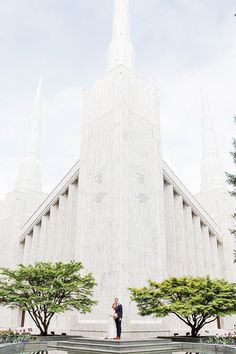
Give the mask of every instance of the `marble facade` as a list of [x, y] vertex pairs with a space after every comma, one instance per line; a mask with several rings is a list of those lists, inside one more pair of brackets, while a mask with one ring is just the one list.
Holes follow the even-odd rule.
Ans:
[[[98, 284], [94, 294], [99, 303], [90, 314], [81, 316], [74, 312], [58, 316], [52, 323], [51, 330], [80, 334], [100, 335], [105, 333], [108, 322], [107, 313], [113, 298], [117, 295], [124, 306], [125, 314], [123, 327], [126, 335], [149, 334], [187, 330], [175, 319], [140, 318], [134, 305], [130, 302], [128, 287], [144, 285], [148, 279], [162, 280], [169, 276], [189, 275], [219, 277], [235, 280], [232, 252], [233, 246], [228, 229], [231, 224], [231, 214], [236, 205], [228, 195], [227, 189], [222, 180], [222, 171], [216, 151], [217, 147], [212, 135], [213, 127], [209, 124], [210, 116], [205, 108], [203, 118], [203, 160], [201, 193], [195, 198], [187, 189], [162, 159], [159, 111], [159, 92], [155, 87], [151, 87], [136, 74], [134, 51], [129, 32], [128, 0], [115, 0], [112, 43], [109, 48], [107, 72], [91, 89], [84, 91], [84, 118], [80, 159], [41, 205], [39, 201], [43, 196], [41, 189], [39, 161], [39, 138], [40, 106], [36, 103], [36, 115], [33, 120], [27, 157], [20, 172], [21, 187], [27, 196], [24, 200], [25, 209], [13, 210], [14, 201], [9, 202], [9, 211], [3, 204], [0, 222], [4, 221], [4, 214], [20, 217], [12, 230], [5, 228], [0, 224], [1, 237], [6, 238], [6, 246], [15, 248], [12, 258], [8, 257], [10, 267], [18, 263], [32, 264], [38, 261], [57, 261], [82, 260], [86, 270], [93, 272]], [[9, 324], [9, 312], [2, 312], [2, 326], [19, 325], [20, 313], [13, 313]], [[233, 329], [233, 320], [222, 320], [222, 327]], [[1, 246], [0, 263], [5, 266], [6, 257]], [[15, 199], [19, 189], [18, 183], [13, 193]], [[25, 325], [32, 325], [27, 315]], [[19, 224], [23, 225], [19, 231]]]

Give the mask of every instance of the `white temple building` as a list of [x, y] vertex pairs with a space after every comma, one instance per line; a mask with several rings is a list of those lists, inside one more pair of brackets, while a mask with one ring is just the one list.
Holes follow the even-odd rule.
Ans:
[[[203, 105], [202, 126], [202, 179], [200, 194], [195, 198], [162, 159], [159, 110], [159, 92], [135, 72], [135, 55], [130, 36], [128, 8], [128, 0], [115, 0], [112, 40], [108, 52], [107, 70], [102, 78], [96, 81], [93, 87], [84, 93], [84, 120], [82, 132], [80, 159], [46, 199], [41, 189], [40, 145], [41, 103], [41, 81], [37, 92], [28, 147], [19, 171], [14, 190], [6, 195], [5, 202], [0, 204], [0, 266], [13, 266], [20, 263], [32, 264], [38, 261], [59, 261], [81, 260], [86, 271], [92, 272], [98, 284], [95, 291], [95, 297], [99, 302], [90, 314], [80, 316], [76, 311], [55, 317], [50, 330], [71, 334], [104, 335], [108, 325], [108, 312], [114, 297], [119, 297], [124, 307], [123, 333], [127, 336], [135, 335], [172, 333], [189, 331], [179, 320], [172, 318], [159, 319], [138, 317], [135, 305], [130, 300], [128, 287], [143, 287], [149, 279], [160, 281], [170, 276], [193, 275], [227, 279], [235, 282], [235, 266], [233, 262], [233, 238], [228, 230], [232, 225], [232, 215], [235, 210], [235, 202], [228, 194], [224, 173], [219, 157], [212, 119], [206, 104]], [[3, 309], [1, 313], [0, 327], [18, 326], [32, 326], [32, 322], [18, 313]], [[211, 328], [234, 329], [234, 318], [230, 317], [211, 324]]]

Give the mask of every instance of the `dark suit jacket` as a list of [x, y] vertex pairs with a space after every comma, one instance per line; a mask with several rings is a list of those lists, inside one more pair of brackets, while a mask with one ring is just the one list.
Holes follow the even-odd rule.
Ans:
[[119, 304], [117, 308], [117, 314], [119, 319], [123, 317], [123, 308], [121, 304]]

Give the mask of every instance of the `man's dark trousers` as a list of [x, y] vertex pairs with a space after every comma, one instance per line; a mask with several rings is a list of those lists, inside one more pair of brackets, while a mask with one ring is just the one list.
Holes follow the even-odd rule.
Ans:
[[117, 337], [119, 337], [120, 339], [121, 333], [121, 322], [123, 315], [123, 308], [121, 304], [118, 304], [117, 310], [117, 314], [118, 318], [115, 320], [116, 324], [117, 332]]
[[116, 322], [117, 336], [118, 337], [122, 336], [121, 335], [121, 323], [122, 321], [118, 318], [114, 321]]

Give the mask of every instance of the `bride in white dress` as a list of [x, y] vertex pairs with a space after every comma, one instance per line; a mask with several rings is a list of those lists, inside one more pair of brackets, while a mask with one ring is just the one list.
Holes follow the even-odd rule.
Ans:
[[113, 304], [111, 309], [109, 313], [109, 324], [107, 336], [108, 339], [113, 339], [117, 337], [116, 328], [115, 319], [117, 316], [116, 308], [116, 304]]

